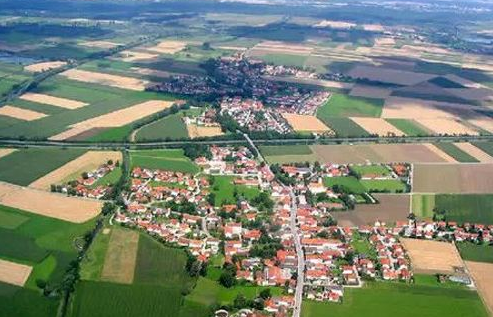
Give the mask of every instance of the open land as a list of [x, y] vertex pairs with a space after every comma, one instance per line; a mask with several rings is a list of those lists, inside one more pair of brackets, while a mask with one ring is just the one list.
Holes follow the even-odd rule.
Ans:
[[167, 40], [161, 42], [154, 46], [145, 48], [148, 51], [155, 52], [161, 54], [174, 54], [181, 51], [185, 48], [187, 44], [186, 42], [178, 41]]
[[126, 62], [131, 62], [144, 61], [148, 60], [151, 61], [156, 59], [159, 55], [145, 52], [126, 50], [128, 51], [123, 51], [119, 54], [120, 56], [121, 57], [116, 57], [113, 59], [120, 60]]
[[102, 73], [75, 69], [71, 69], [62, 73], [62, 75], [72, 80], [80, 81], [88, 83], [98, 84], [105, 85], [118, 88], [126, 89], [138, 91], [144, 91], [146, 87], [151, 83], [146, 80], [135, 78]]
[[81, 173], [93, 170], [109, 160], [117, 161], [121, 162], [122, 158], [121, 152], [113, 151], [89, 151], [57, 169], [31, 183], [28, 187], [44, 190], [48, 190], [52, 184], [58, 184], [70, 177], [79, 177]]
[[478, 291], [491, 314], [493, 314], [493, 263], [481, 263], [477, 262], [467, 261], [466, 265], [472, 276], [478, 289]]
[[210, 137], [219, 136], [224, 134], [222, 131], [221, 127], [217, 126], [209, 126], [211, 127], [203, 126], [199, 126], [195, 124], [188, 124], [187, 127], [188, 135], [191, 139], [205, 137]]
[[416, 121], [423, 126], [436, 134], [441, 135], [480, 135], [476, 130], [470, 128], [459, 122], [454, 119], [448, 118], [421, 119], [417, 118]]
[[46, 104], [67, 109], [71, 109], [71, 110], [80, 108], [88, 105], [88, 103], [68, 99], [64, 98], [56, 97], [44, 94], [34, 93], [26, 93], [19, 97], [19, 98], [23, 100], [31, 101], [37, 103]]
[[456, 146], [473, 157], [480, 162], [487, 163], [493, 163], [493, 157], [479, 148], [474, 145], [470, 143], [465, 142], [461, 142], [459, 143], [454, 143], [455, 147]]
[[0, 115], [2, 116], [6, 116], [18, 119], [27, 121], [31, 121], [39, 119], [47, 116], [47, 115], [43, 113], [16, 107], [14, 106], [7, 105], [5, 106], [0, 107]]
[[352, 117], [351, 119], [372, 135], [387, 136], [404, 136], [405, 134], [401, 131], [383, 119], [379, 118]]
[[67, 63], [63, 61], [52, 61], [50, 62], [44, 62], [32, 64], [24, 67], [24, 70], [31, 72], [42, 72], [58, 68], [66, 65]]
[[452, 157], [458, 162], [480, 162], [477, 159], [469, 154], [454, 143], [449, 143], [441, 142], [443, 143], [438, 143], [434, 144], [436, 147]]
[[384, 99], [390, 95], [392, 91], [388, 88], [384, 88], [376, 86], [370, 86], [358, 84], [351, 89], [349, 95], [357, 97], [373, 98], [378, 99]]
[[445, 274], [454, 274], [456, 266], [460, 268], [464, 267], [463, 262], [456, 247], [453, 243], [424, 240], [412, 239], [401, 239], [402, 244], [410, 256], [413, 267], [413, 271], [417, 273], [434, 274], [438, 273]]
[[6, 283], [19, 286], [24, 286], [32, 270], [32, 267], [27, 265], [12, 262], [0, 259], [0, 282]]
[[315, 116], [303, 115], [287, 113], [283, 113], [282, 116], [287, 120], [289, 125], [296, 131], [322, 132], [320, 133], [331, 131], [326, 125]]
[[365, 78], [374, 81], [383, 82], [400, 85], [414, 85], [424, 81], [426, 81], [434, 77], [433, 75], [421, 73], [405, 71], [401, 70], [387, 69], [379, 67], [360, 65], [358, 65], [349, 72], [349, 75], [355, 78]]
[[10, 154], [16, 151], [16, 149], [2, 148], [0, 148], [0, 158], [1, 158]]
[[101, 275], [101, 280], [120, 283], [129, 284], [133, 283], [134, 277], [135, 265], [137, 257], [139, 233], [134, 231], [114, 228], [111, 233], [108, 249], [106, 253], [106, 257]]

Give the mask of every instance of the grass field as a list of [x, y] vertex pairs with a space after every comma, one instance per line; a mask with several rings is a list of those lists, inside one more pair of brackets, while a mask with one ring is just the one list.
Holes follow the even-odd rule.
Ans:
[[347, 190], [351, 193], [360, 194], [368, 191], [367, 190], [363, 185], [362, 185], [358, 179], [352, 176], [347, 176], [349, 177], [330, 177], [324, 178], [324, 185], [328, 187], [332, 187], [336, 185], [343, 186], [341, 187], [347, 188]]
[[435, 195], [431, 194], [413, 194], [412, 197], [412, 209], [414, 214], [419, 217], [426, 218], [432, 218], [433, 216], [433, 210], [435, 207]]
[[77, 149], [43, 148], [33, 148], [29, 149], [23, 149], [10, 154], [0, 159], [0, 180], [11, 183], [24, 186], [28, 185], [37, 179], [45, 175], [63, 165], [71, 161], [86, 152], [85, 150]]
[[308, 145], [291, 145], [289, 146], [260, 146], [259, 148], [262, 154], [266, 156], [272, 156], [293, 155], [308, 155], [312, 154], [312, 151]]
[[491, 156], [493, 156], [493, 142], [474, 142], [473, 145], [479, 148], [490, 155]]
[[140, 167], [145, 168], [178, 171], [190, 173], [197, 173], [199, 169], [191, 160], [184, 156], [183, 150], [144, 150], [140, 151], [134, 151], [130, 152], [131, 162], [131, 167]]
[[0, 282], [0, 316], [7, 316], [38, 317], [51, 317], [56, 315], [59, 303], [58, 299], [49, 299], [40, 295], [37, 291], [25, 288], [23, 288]]
[[251, 199], [257, 196], [261, 191], [256, 187], [240, 185], [233, 185], [232, 183], [235, 177], [227, 176], [214, 176], [214, 182], [211, 192], [215, 194], [215, 205], [218, 207], [227, 204], [236, 204], [237, 200], [234, 196], [235, 189], [238, 194], [246, 198], [247, 199]]
[[386, 119], [386, 122], [387, 121], [406, 134], [406, 135], [411, 136], [424, 136], [429, 135], [429, 132], [427, 131], [416, 122], [414, 120], [402, 119]]
[[452, 143], [445, 143], [441, 142], [443, 143], [435, 143], [434, 145], [455, 159], [460, 162], [479, 162], [477, 159], [462, 150]]
[[488, 224], [493, 224], [493, 194], [482, 194], [478, 195], [470, 194], [465, 194], [449, 195], [443, 194], [441, 195], [436, 195], [435, 200], [435, 207], [441, 210], [445, 210], [446, 219], [452, 221], [456, 221], [460, 223], [466, 222]]
[[361, 183], [368, 191], [373, 192], [383, 192], [381, 191], [390, 192], [405, 192], [406, 190], [406, 186], [402, 181], [393, 179], [388, 180], [384, 179], [386, 180], [362, 180], [360, 181]]
[[316, 116], [321, 120], [335, 132], [337, 137], [360, 137], [369, 136], [370, 134], [360, 126], [352, 120], [348, 118], [340, 117], [334, 117], [326, 116], [320, 112]]
[[342, 94], [334, 93], [328, 102], [318, 109], [316, 116], [323, 120], [324, 118], [333, 117], [380, 117], [383, 105], [383, 100], [359, 97], [354, 97]]
[[138, 141], [160, 140], [169, 139], [175, 139], [188, 138], [188, 132], [185, 124], [182, 119], [184, 115], [189, 113], [192, 111], [183, 111], [163, 118], [143, 127], [137, 132], [136, 139]]
[[348, 317], [367, 316], [393, 317], [398, 316], [404, 317], [425, 316], [439, 316], [458, 317], [466, 315], [484, 317], [488, 315], [477, 293], [473, 291], [456, 288], [422, 285], [410, 285], [394, 283], [367, 283], [363, 289], [345, 288], [344, 304], [321, 303], [310, 301], [304, 301], [302, 309], [304, 317], [344, 316]]
[[269, 64], [289, 66], [291, 66], [303, 68], [308, 57], [304, 56], [291, 54], [275, 53], [277, 54], [266, 54], [258, 57], [260, 58], [260, 59]]
[[382, 176], [387, 176], [391, 173], [389, 169], [384, 166], [380, 165], [354, 165], [350, 167], [354, 172], [361, 176], [367, 175], [369, 174], [373, 176], [374, 175], [379, 177]]
[[456, 243], [462, 258], [467, 261], [482, 262], [493, 263], [493, 247], [486, 245], [479, 245], [467, 242], [462, 243]]

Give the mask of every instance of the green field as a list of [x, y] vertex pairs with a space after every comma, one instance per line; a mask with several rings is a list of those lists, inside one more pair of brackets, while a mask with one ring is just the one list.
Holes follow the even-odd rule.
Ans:
[[148, 150], [134, 151], [130, 152], [131, 164], [132, 167], [139, 167], [153, 169], [158, 169], [184, 172], [189, 173], [197, 173], [199, 169], [191, 160], [184, 156], [183, 150], [179, 149], [180, 150]]
[[363, 137], [371, 135], [360, 126], [353, 121], [349, 118], [339, 117], [328, 117], [320, 114], [320, 112], [316, 116], [320, 119], [334, 131], [338, 137]]
[[433, 210], [435, 207], [435, 195], [433, 194], [413, 194], [412, 197], [412, 209], [414, 214], [419, 217], [424, 218], [430, 218], [430, 220], [433, 216]]
[[349, 168], [357, 174], [361, 176], [368, 175], [368, 174], [375, 175], [379, 177], [383, 176], [387, 176], [391, 174], [391, 172], [387, 167], [380, 165], [353, 165]]
[[420, 126], [418, 123], [413, 120], [407, 119], [386, 119], [389, 123], [393, 125], [404, 133], [409, 136], [425, 136], [430, 134], [425, 128]]
[[28, 185], [39, 178], [60, 167], [76, 158], [86, 152], [86, 150], [78, 149], [43, 148], [32, 148], [28, 149], [25, 149], [14, 152], [4, 157], [0, 158], [0, 180], [11, 183], [24, 186]]
[[369, 316], [392, 317], [398, 316], [403, 317], [425, 316], [432, 317], [438, 316], [459, 317], [467, 315], [481, 317], [486, 317], [488, 314], [476, 292], [458, 287], [454, 288], [424, 285], [409, 285], [397, 283], [367, 283], [362, 289], [350, 288], [345, 288], [344, 300], [343, 304], [324, 303], [309, 301], [304, 301], [302, 309], [304, 317], [346, 316], [344, 317]]
[[188, 138], [188, 132], [185, 124], [181, 118], [190, 111], [183, 111], [178, 113], [174, 114], [168, 116], [143, 127], [137, 132], [136, 137], [136, 141], [164, 140], [167, 139], [177, 139]]
[[484, 262], [493, 263], [493, 247], [488, 245], [478, 245], [473, 243], [468, 242], [456, 243], [462, 258], [467, 261]]
[[445, 88], [465, 88], [464, 86], [459, 83], [450, 80], [444, 77], [436, 77], [428, 81], [429, 82], [434, 84], [440, 87]]
[[276, 54], [266, 54], [258, 57], [260, 58], [260, 59], [269, 64], [289, 66], [291, 66], [303, 68], [307, 59], [307, 56], [288, 54], [278, 53]]
[[447, 220], [462, 223], [466, 222], [488, 224], [493, 224], [493, 194], [474, 194], [454, 195], [442, 194], [440, 195], [436, 195], [435, 200], [435, 207], [441, 210], [445, 210], [445, 215]]
[[235, 189], [238, 194], [244, 197], [249, 200], [254, 198], [259, 195], [260, 191], [258, 187], [239, 185], [233, 185], [232, 183], [235, 177], [229, 176], [214, 176], [214, 183], [212, 186], [212, 190], [211, 192], [215, 194], [215, 205], [218, 207], [227, 204], [236, 204], [237, 200], [234, 196]]
[[452, 143], [435, 143], [434, 145], [455, 159], [460, 162], [479, 162], [478, 160], [462, 150]]
[[23, 288], [0, 282], [0, 316], [7, 316], [38, 317], [49, 317], [56, 316], [59, 303], [58, 299], [49, 299], [40, 295], [38, 291], [25, 288]]
[[359, 97], [354, 97], [342, 94], [334, 93], [328, 102], [318, 109], [317, 113], [317, 117], [321, 119], [333, 117], [349, 117], [353, 116], [370, 117], [380, 117], [383, 105], [383, 100]]
[[358, 179], [352, 176], [347, 176], [349, 177], [328, 177], [324, 178], [324, 185], [328, 187], [333, 187], [334, 185], [338, 185], [342, 187], [347, 188], [348, 192], [352, 193], [359, 194], [367, 192], [367, 189], [362, 185]]
[[373, 192], [405, 192], [406, 190], [406, 185], [401, 181], [396, 179], [392, 179], [386, 180], [387, 179], [383, 180], [362, 180], [360, 181], [361, 183], [368, 191]]
[[479, 148], [490, 155], [491, 156], [493, 156], [493, 142], [474, 142], [473, 145]]
[[261, 153], [265, 156], [272, 156], [293, 155], [309, 155], [313, 153], [309, 146], [307, 145], [289, 145], [287, 146], [260, 146], [259, 149]]

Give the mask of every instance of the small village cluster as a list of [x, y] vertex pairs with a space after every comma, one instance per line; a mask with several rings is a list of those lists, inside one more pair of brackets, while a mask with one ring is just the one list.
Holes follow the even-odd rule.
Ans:
[[[212, 158], [200, 157], [194, 161], [203, 171], [196, 175], [178, 172], [135, 167], [131, 172], [131, 184], [129, 192], [125, 194], [126, 210], [120, 210], [114, 219], [118, 222], [143, 229], [169, 243], [187, 248], [199, 261], [207, 262], [212, 256], [223, 255], [226, 263], [233, 264], [236, 269], [235, 279], [257, 285], [283, 287], [288, 295], [271, 298], [265, 302], [265, 310], [271, 314], [284, 313], [293, 307], [299, 257], [296, 252], [292, 223], [292, 205], [296, 206], [295, 220], [296, 232], [300, 236], [303, 249], [304, 277], [303, 293], [306, 298], [323, 301], [343, 302], [344, 287], [360, 287], [365, 279], [396, 280], [410, 282], [412, 278], [412, 264], [399, 238], [446, 239], [458, 241], [492, 241], [493, 226], [470, 225], [458, 226], [454, 223], [416, 221], [411, 217], [408, 221], [389, 226], [378, 221], [373, 225], [350, 228], [338, 226], [331, 214], [331, 210], [344, 208], [340, 195], [324, 185], [323, 179], [327, 177], [344, 177], [350, 175], [352, 166], [336, 164], [295, 166], [291, 165], [280, 166], [278, 171], [257, 160], [247, 147], [214, 147], [210, 148]], [[217, 204], [214, 198], [214, 176], [231, 176], [231, 186], [238, 185], [257, 188], [263, 193], [267, 193], [272, 203], [270, 210], [256, 206], [254, 202], [238, 195], [235, 203]], [[404, 177], [409, 174], [409, 165], [391, 163], [388, 167], [394, 177]], [[278, 172], [295, 181], [290, 187], [280, 184], [275, 178]], [[354, 243], [364, 243], [366, 251], [357, 250]], [[318, 195], [322, 199], [313, 201], [310, 195]]]
[[103, 199], [107, 194], [111, 192], [112, 187], [111, 185], [102, 183], [101, 179], [102, 179], [120, 165], [119, 161], [114, 162], [112, 159], [92, 171], [82, 173], [79, 178], [60, 185], [56, 184], [51, 184], [51, 191], [54, 192], [64, 193], [71, 196], [77, 196], [95, 199]]

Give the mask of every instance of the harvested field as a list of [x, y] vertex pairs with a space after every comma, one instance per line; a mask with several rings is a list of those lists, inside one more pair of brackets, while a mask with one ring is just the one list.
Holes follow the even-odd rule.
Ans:
[[19, 286], [24, 286], [32, 270], [31, 266], [20, 264], [0, 259], [0, 282], [6, 283]]
[[19, 97], [20, 99], [29, 101], [37, 103], [46, 104], [67, 109], [71, 109], [71, 110], [80, 108], [89, 105], [86, 103], [74, 100], [64, 98], [56, 97], [44, 94], [32, 93], [26, 93]]
[[482, 164], [417, 164], [414, 166], [413, 191], [417, 193], [482, 193], [493, 193], [493, 165], [484, 163]]
[[3, 148], [0, 148], [0, 158], [1, 158], [10, 154], [18, 150], [15, 149]]
[[378, 37], [380, 38], [376, 38], [374, 42], [375, 42], [375, 46], [394, 46], [396, 42], [395, 42], [394, 38], [388, 37]]
[[6, 116], [18, 119], [27, 121], [31, 121], [39, 119], [47, 116], [46, 114], [39, 112], [38, 112], [31, 110], [20, 108], [8, 105], [5, 106], [1, 107], [0, 108], [0, 115]]
[[46, 175], [40, 178], [29, 185], [29, 187], [42, 190], [49, 190], [51, 184], [59, 184], [64, 181], [68, 181], [70, 176], [74, 178], [79, 177], [81, 173], [91, 171], [98, 167], [109, 160], [118, 161], [122, 162], [122, 157], [121, 152], [115, 151], [89, 151], [81, 156]]
[[83, 41], [85, 42], [81, 42], [78, 44], [84, 46], [88, 47], [101, 48], [106, 49], [110, 49], [118, 46], [121, 45], [121, 44], [109, 41]]
[[388, 122], [381, 118], [373, 118], [357, 117], [353, 117], [350, 119], [359, 125], [368, 132], [373, 135], [384, 136], [404, 136], [405, 134], [394, 126]]
[[362, 26], [364, 30], [374, 32], [382, 32], [384, 31], [384, 27], [382, 25], [378, 24], [363, 24]]
[[60, 219], [76, 223], [82, 223], [93, 218], [100, 213], [102, 206], [102, 202], [94, 200], [77, 198], [38, 190], [26, 187], [23, 187], [2, 182], [0, 182], [0, 204], [49, 217]]
[[443, 110], [433, 105], [434, 104], [428, 101], [410, 98], [396, 97], [388, 97], [385, 102], [382, 112], [382, 118], [400, 118], [405, 119], [428, 118], [455, 118], [456, 116], [452, 113]]
[[377, 204], [357, 204], [355, 210], [353, 210], [342, 212], [333, 212], [332, 214], [338, 221], [339, 225], [352, 227], [369, 224], [374, 224], [376, 220], [385, 222], [388, 224], [392, 224], [398, 221], [405, 221], [409, 215], [410, 195], [404, 194], [375, 194], [373, 196], [381, 203]]
[[450, 155], [438, 148], [436, 145], [432, 144], [425, 144], [426, 147], [431, 151], [439, 156], [446, 162], [457, 163], [456, 159], [455, 159]]
[[188, 136], [193, 139], [195, 138], [219, 136], [224, 134], [219, 126], [214, 126], [208, 127], [202, 126], [198, 126], [194, 124], [190, 124], [188, 125], [187, 126]]
[[42, 72], [61, 67], [66, 65], [67, 63], [63, 61], [53, 61], [51, 62], [43, 62], [29, 65], [24, 67], [25, 72], [26, 71], [33, 72]]
[[168, 41], [163, 41], [156, 45], [156, 46], [144, 48], [148, 51], [153, 52], [155, 52], [161, 54], [174, 54], [181, 51], [187, 46], [186, 42], [179, 41], [175, 41], [167, 40]]
[[348, 75], [355, 78], [365, 78], [370, 80], [401, 85], [414, 85], [424, 81], [426, 81], [434, 77], [434, 75], [413, 72], [409, 71], [397, 70], [386, 68], [372, 66], [358, 65], [352, 69], [348, 73]]
[[444, 162], [444, 159], [428, 148], [427, 144], [371, 144], [367, 145], [315, 145], [310, 147], [318, 159], [323, 162], [342, 163], [365, 163], [369, 161], [375, 163], [404, 162], [414, 163], [427, 162]]
[[462, 142], [453, 144], [456, 146], [463, 151], [475, 158], [480, 162], [487, 163], [493, 163], [493, 159], [490, 155], [479, 148], [470, 143], [466, 142]]
[[125, 62], [132, 62], [157, 59], [156, 58], [160, 55], [150, 53], [134, 51], [122, 51], [119, 55], [119, 57], [114, 58]]
[[455, 273], [454, 267], [464, 267], [463, 262], [456, 247], [453, 243], [414, 239], [401, 239], [401, 241], [410, 258], [412, 268], [415, 273], [434, 274], [438, 273], [447, 274], [451, 274]]
[[370, 86], [358, 84], [356, 84], [351, 90], [349, 94], [349, 95], [358, 97], [362, 97], [380, 99], [384, 99], [388, 97], [391, 93], [392, 92], [389, 88], [385, 88], [374, 86]]
[[332, 132], [324, 123], [314, 116], [307, 115], [303, 115], [288, 113], [283, 113], [282, 115], [287, 121], [290, 126], [296, 131], [300, 131], [319, 132], [321, 133], [326, 132]]
[[485, 263], [466, 261], [466, 266], [473, 278], [479, 293], [484, 303], [491, 315], [493, 315], [493, 263]]
[[108, 74], [75, 69], [71, 69], [60, 74], [72, 80], [74, 80], [89, 83], [105, 85], [113, 87], [132, 90], [139, 91], [144, 91], [146, 87], [151, 83], [145, 80], [129, 77]]
[[65, 140], [90, 130], [97, 128], [122, 127], [135, 121], [171, 107], [175, 103], [170, 101], [151, 100], [126, 108], [122, 109], [80, 122], [70, 126], [70, 129], [49, 138], [51, 140]]
[[481, 118], [470, 119], [472, 120], [468, 120], [466, 121], [490, 133], [493, 133], [493, 119], [492, 119], [485, 116]]
[[417, 122], [432, 132], [439, 135], [446, 135], [444, 134], [453, 135], [479, 135], [478, 131], [472, 129], [468, 127], [456, 120], [451, 118], [437, 118], [433, 119], [416, 119]]
[[101, 280], [106, 281], [128, 284], [132, 283], [134, 279], [134, 274], [139, 242], [139, 233], [134, 231], [122, 229], [115, 229], [111, 233], [109, 244], [101, 274]]
[[263, 53], [281, 53], [297, 55], [309, 55], [313, 52], [313, 47], [294, 43], [281, 42], [275, 41], [264, 41], [254, 46], [251, 50]]

